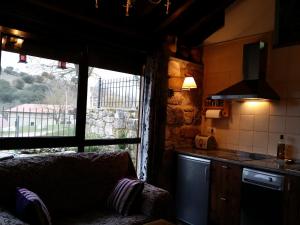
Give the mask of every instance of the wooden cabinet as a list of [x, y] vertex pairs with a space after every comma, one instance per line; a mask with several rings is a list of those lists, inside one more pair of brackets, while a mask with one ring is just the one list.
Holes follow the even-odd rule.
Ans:
[[283, 208], [284, 212], [284, 224], [287, 225], [298, 225], [300, 220], [300, 177], [294, 176], [286, 176], [285, 179], [285, 188]]
[[241, 188], [241, 178], [242, 170], [240, 166], [232, 164], [221, 162], [213, 161], [211, 167], [211, 182], [210, 205], [210, 213], [209, 215], [210, 225], [239, 225], [240, 221], [240, 210]]

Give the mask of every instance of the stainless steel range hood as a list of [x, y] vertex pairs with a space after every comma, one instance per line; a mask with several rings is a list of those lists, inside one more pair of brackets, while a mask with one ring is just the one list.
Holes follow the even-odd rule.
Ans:
[[219, 92], [208, 97], [210, 99], [235, 100], [258, 99], [274, 100], [278, 100], [281, 98], [279, 96], [265, 80], [267, 64], [267, 57], [268, 51], [267, 44], [263, 42], [257, 42], [244, 45], [243, 54], [243, 69], [244, 79], [238, 83], [231, 86]]

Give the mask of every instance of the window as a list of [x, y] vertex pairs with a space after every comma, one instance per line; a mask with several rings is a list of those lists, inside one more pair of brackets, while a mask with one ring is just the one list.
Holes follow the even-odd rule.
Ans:
[[138, 137], [140, 112], [140, 83], [141, 81], [140, 76], [90, 67], [89, 70], [88, 89], [87, 100], [86, 125], [86, 139], [113, 139], [136, 138]]
[[19, 54], [2, 50], [1, 65], [3, 69], [0, 76], [0, 137], [28, 137], [51, 136], [75, 136], [76, 116], [77, 90], [78, 70], [78, 65], [68, 63], [64, 69], [58, 67], [58, 61], [39, 57], [31, 56], [26, 57], [27, 63], [19, 63]]
[[[141, 63], [141, 57], [128, 57], [112, 52], [94, 50], [89, 53], [74, 44], [41, 42], [28, 41], [24, 40], [25, 47], [20, 49], [14, 49], [14, 42], [2, 45], [1, 56], [0, 91], [0, 159], [2, 154], [12, 154], [16, 157], [21, 157], [50, 154], [62, 154], [72, 152], [129, 151], [134, 163], [136, 162], [140, 139], [140, 130], [142, 78], [138, 73]], [[124, 73], [112, 71], [113, 68], [131, 73]], [[16, 38], [6, 37], [5, 43]], [[87, 57], [90, 61], [86, 64], [83, 57]], [[111, 70], [100, 69], [101, 66]], [[121, 57], [125, 60], [117, 60]], [[62, 58], [67, 60], [61, 62]]]

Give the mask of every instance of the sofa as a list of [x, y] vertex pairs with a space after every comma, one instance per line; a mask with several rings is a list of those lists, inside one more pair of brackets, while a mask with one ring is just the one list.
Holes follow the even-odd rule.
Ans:
[[15, 209], [16, 187], [23, 187], [35, 192], [43, 201], [49, 211], [53, 225], [94, 225], [99, 224], [108, 225], [143, 224], [158, 218], [169, 218], [171, 214], [171, 196], [167, 191], [146, 183], [141, 193], [138, 197], [131, 215], [123, 216], [112, 210], [107, 208], [107, 199], [117, 183], [121, 178], [128, 177], [136, 178], [136, 173], [132, 162], [128, 152], [119, 152], [117, 153], [74, 153], [62, 155], [53, 155], [11, 159], [0, 162], [0, 225], [23, 225], [27, 224], [15, 216]]

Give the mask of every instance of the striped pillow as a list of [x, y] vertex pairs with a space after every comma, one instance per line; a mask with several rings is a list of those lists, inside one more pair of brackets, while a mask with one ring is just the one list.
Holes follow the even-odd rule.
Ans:
[[31, 191], [25, 188], [17, 188], [16, 193], [16, 212], [19, 217], [26, 222], [30, 223], [32, 225], [51, 225], [51, 220], [49, 212], [42, 200], [40, 199], [38, 195]]
[[134, 203], [138, 197], [141, 193], [144, 187], [144, 183], [141, 180], [124, 178], [120, 180], [119, 180], [113, 191], [108, 198], [107, 203], [109, 208], [115, 210], [119, 213], [125, 216], [129, 214], [133, 207]]

